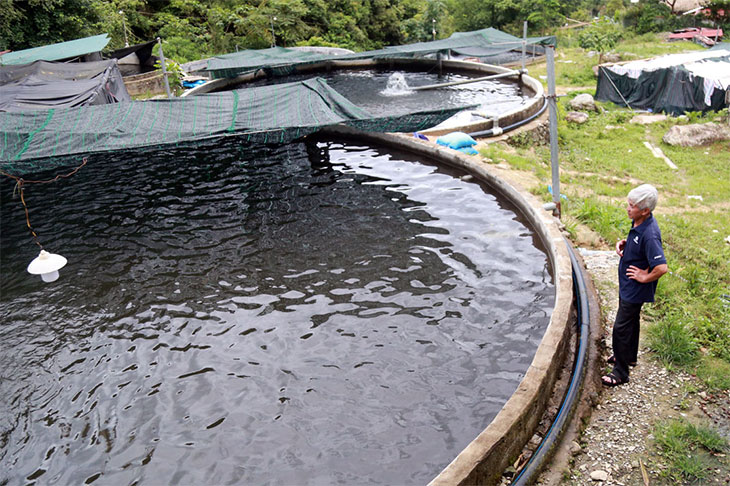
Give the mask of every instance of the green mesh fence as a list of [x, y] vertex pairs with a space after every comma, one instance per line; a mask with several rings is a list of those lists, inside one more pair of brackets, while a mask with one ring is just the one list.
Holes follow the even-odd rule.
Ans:
[[[209, 60], [206, 69], [214, 79], [225, 78], [232, 78], [242, 74], [264, 69], [273, 73], [291, 74], [295, 66], [337, 60], [341, 61], [367, 59], [422, 56], [453, 51], [458, 52], [468, 48], [470, 55], [481, 56], [490, 56], [521, 48], [523, 44], [522, 39], [492, 28], [488, 28], [477, 31], [454, 34], [448, 38], [429, 42], [422, 42], [357, 53], [336, 55], [315, 53], [296, 49], [274, 48], [259, 50], [247, 50], [215, 57]], [[525, 40], [526, 45], [556, 45], [555, 35], [546, 37], [532, 37]]]
[[320, 78], [313, 78], [305, 81], [166, 100], [135, 101], [104, 105], [30, 112], [0, 113], [0, 169], [16, 176], [67, 165], [71, 157], [76, 163], [80, 155], [138, 148], [181, 144], [227, 136], [238, 136], [243, 143], [286, 143], [314, 132], [323, 127], [341, 124], [368, 131], [391, 132], [412, 132], [434, 126], [467, 107], [462, 107], [376, 118], [350, 102], [331, 88]]

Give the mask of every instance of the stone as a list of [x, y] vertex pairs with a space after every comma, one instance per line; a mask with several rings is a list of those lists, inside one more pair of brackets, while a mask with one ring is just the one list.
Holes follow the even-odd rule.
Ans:
[[640, 114], [634, 116], [628, 123], [645, 125], [664, 121], [668, 119], [667, 115], [657, 114]]
[[590, 116], [586, 113], [574, 111], [571, 111], [566, 115], [565, 120], [568, 122], [579, 124], [582, 124], [587, 122]]
[[599, 111], [597, 106], [595, 103], [593, 96], [587, 93], [583, 93], [576, 96], [569, 104], [570, 108], [577, 111]]
[[536, 449], [542, 442], [543, 438], [538, 434], [534, 434], [529, 441], [528, 446]]
[[582, 449], [580, 445], [576, 441], [572, 441], [570, 447], [570, 451], [571, 455], [577, 455], [581, 453]]
[[602, 482], [607, 481], [608, 477], [608, 473], [606, 471], [600, 470], [595, 470], [590, 473], [590, 476], [593, 481], [598, 481]]
[[730, 140], [730, 128], [724, 125], [709, 122], [702, 124], [678, 125], [673, 126], [664, 136], [662, 140], [669, 145], [678, 146], [699, 146], [711, 144], [718, 141]]
[[602, 61], [605, 63], [616, 63], [621, 61], [621, 55], [617, 53], [605, 53], [602, 57]]

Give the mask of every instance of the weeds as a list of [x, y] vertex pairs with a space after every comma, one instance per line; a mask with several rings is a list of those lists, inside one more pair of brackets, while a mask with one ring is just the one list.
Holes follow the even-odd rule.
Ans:
[[647, 331], [648, 347], [655, 353], [656, 357], [666, 365], [672, 364], [681, 366], [692, 364], [697, 358], [698, 347], [687, 325], [684, 323], [685, 315], [678, 310], [664, 316], [663, 319], [649, 326]]
[[667, 467], [662, 473], [667, 479], [678, 481], [699, 481], [708, 477], [708, 472], [711, 468], [711, 463], [714, 459], [708, 453], [720, 453], [726, 450], [728, 445], [726, 440], [708, 427], [695, 425], [683, 419], [659, 422], [654, 429], [655, 441], [667, 461]]
[[568, 209], [571, 215], [594, 230], [607, 242], [613, 242], [624, 236], [628, 231], [630, 223], [623, 208], [617, 208], [616, 205], [604, 203], [594, 198], [590, 197], [582, 200], [576, 205], [572, 205]]
[[696, 370], [697, 377], [707, 386], [708, 390], [712, 392], [730, 389], [730, 363], [719, 359], [707, 356], [702, 358]]

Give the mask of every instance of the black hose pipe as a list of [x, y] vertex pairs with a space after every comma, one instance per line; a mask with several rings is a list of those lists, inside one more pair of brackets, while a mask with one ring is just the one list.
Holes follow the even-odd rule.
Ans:
[[533, 483], [555, 445], [557, 444], [563, 433], [569, 417], [573, 414], [584, 379], [588, 353], [590, 322], [590, 316], [587, 291], [584, 273], [578, 262], [573, 249], [566, 238], [565, 242], [570, 256], [572, 265], [573, 283], [576, 299], [578, 323], [580, 334], [576, 361], [569, 388], [558, 413], [552, 425], [536, 451], [525, 466], [511, 484], [515, 486], [526, 486]]

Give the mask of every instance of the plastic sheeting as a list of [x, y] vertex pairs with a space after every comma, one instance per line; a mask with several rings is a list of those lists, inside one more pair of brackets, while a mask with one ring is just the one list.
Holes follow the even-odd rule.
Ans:
[[115, 60], [84, 63], [67, 63], [38, 61], [24, 65], [0, 66], [0, 112], [17, 112], [113, 103], [131, 100], [124, 84]]
[[687, 112], [695, 111], [722, 110], [726, 105], [725, 98], [730, 82], [730, 50], [720, 49], [684, 54], [671, 55], [649, 60], [636, 61], [618, 65], [600, 67], [596, 92], [596, 99], [602, 101], [610, 101], [623, 106], [677, 115]]

